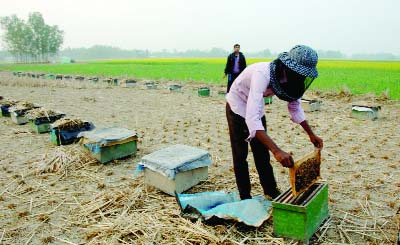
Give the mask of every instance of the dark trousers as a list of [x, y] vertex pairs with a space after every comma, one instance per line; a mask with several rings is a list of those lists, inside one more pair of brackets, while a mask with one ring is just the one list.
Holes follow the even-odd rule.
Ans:
[[[226, 105], [226, 114], [228, 123], [233, 159], [233, 164], [236, 182], [241, 199], [251, 199], [251, 186], [247, 159], [248, 153], [248, 144], [245, 140], [249, 135], [249, 131], [245, 122], [245, 119], [239, 115], [235, 114], [231, 109], [228, 103]], [[270, 163], [270, 157], [268, 149], [257, 139], [253, 138], [250, 143], [256, 167], [259, 177], [259, 179], [265, 195], [269, 195], [270, 197], [274, 198], [280, 194], [276, 183], [272, 167]], [[264, 128], [266, 128], [265, 116], [261, 118]]]
[[230, 88], [232, 85], [234, 81], [240, 74], [241, 73], [231, 73], [233, 74], [228, 74], [228, 80], [227, 89], [227, 93], [229, 93], [230, 89]]

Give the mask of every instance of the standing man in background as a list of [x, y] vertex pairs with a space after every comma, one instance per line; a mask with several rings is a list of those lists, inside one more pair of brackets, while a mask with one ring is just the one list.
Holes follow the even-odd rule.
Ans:
[[234, 52], [232, 53], [228, 56], [226, 65], [224, 73], [225, 73], [223, 79], [224, 77], [225, 79], [228, 74], [227, 94], [228, 93], [233, 82], [246, 67], [246, 61], [244, 56], [240, 51], [240, 45], [235, 43], [234, 48]]

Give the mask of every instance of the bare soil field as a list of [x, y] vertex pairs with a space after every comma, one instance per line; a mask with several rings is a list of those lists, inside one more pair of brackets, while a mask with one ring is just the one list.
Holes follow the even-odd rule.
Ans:
[[[143, 135], [138, 144], [139, 150], [136, 156], [103, 164], [84, 159], [78, 144], [58, 147], [51, 144], [48, 134], [38, 135], [31, 133], [28, 125], [19, 126], [12, 123], [9, 118], [0, 118], [0, 244], [248, 244], [297, 244], [294, 240], [273, 237], [271, 219], [258, 229], [247, 227], [239, 223], [225, 222], [215, 225], [206, 224], [200, 221], [192, 222], [181, 217], [179, 208], [174, 198], [143, 184], [143, 176], [134, 177], [135, 168], [142, 156], [173, 144], [184, 144], [208, 150], [214, 162], [209, 171], [209, 179], [188, 191], [190, 193], [221, 190], [232, 192], [237, 191], [232, 166], [231, 152], [225, 113], [225, 97], [216, 93], [224, 87], [211, 86], [212, 97], [197, 97], [197, 88], [203, 84], [183, 83], [182, 92], [171, 92], [166, 89], [167, 81], [160, 83], [158, 89], [147, 89], [141, 80], [136, 88], [109, 87], [88, 82], [44, 80], [12, 77], [6, 72], [0, 72], [0, 95], [7, 98], [32, 102], [41, 106], [66, 113], [68, 117], [90, 120], [98, 127], [118, 126], [134, 130]], [[317, 134], [324, 139], [325, 146], [322, 152], [321, 176], [329, 185], [329, 197], [330, 218], [320, 229], [312, 240], [316, 244], [395, 244], [400, 222], [399, 214], [400, 202], [400, 102], [384, 100], [371, 96], [353, 96], [346, 94], [323, 94], [314, 92], [306, 95], [323, 101], [322, 111], [307, 113], [307, 118]], [[299, 159], [314, 148], [300, 126], [291, 122], [285, 103], [274, 97], [273, 103], [266, 106], [266, 113], [268, 133], [282, 149], [292, 153], [294, 158]], [[360, 100], [378, 103], [383, 107], [377, 120], [362, 120], [351, 118], [351, 103]], [[77, 159], [60, 171], [42, 173], [39, 168], [50, 161], [55, 155]], [[271, 157], [279, 188], [284, 191], [289, 188], [289, 172]], [[263, 194], [251, 154], [249, 155], [252, 183], [252, 195]]]

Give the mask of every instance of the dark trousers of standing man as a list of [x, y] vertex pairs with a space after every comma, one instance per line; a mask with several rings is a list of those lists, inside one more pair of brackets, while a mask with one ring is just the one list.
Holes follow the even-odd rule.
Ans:
[[230, 89], [230, 88], [232, 85], [234, 81], [240, 74], [241, 73], [231, 73], [233, 74], [228, 74], [228, 80], [227, 89], [227, 93], [229, 93]]
[[[251, 199], [251, 187], [249, 171], [247, 159], [248, 153], [248, 142], [245, 141], [249, 135], [249, 131], [244, 118], [234, 113], [231, 109], [228, 103], [226, 105], [226, 113], [228, 124], [231, 144], [234, 170], [237, 185], [241, 199]], [[274, 176], [273, 169], [270, 163], [270, 157], [268, 149], [257, 139], [253, 138], [250, 143], [257, 171], [259, 176], [260, 182], [265, 194], [273, 198], [277, 197], [280, 193], [277, 186]], [[261, 120], [264, 127], [266, 129], [265, 115]]]

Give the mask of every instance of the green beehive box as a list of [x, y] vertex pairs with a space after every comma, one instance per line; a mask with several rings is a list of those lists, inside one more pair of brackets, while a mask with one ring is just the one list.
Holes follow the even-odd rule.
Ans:
[[273, 218], [273, 231], [275, 236], [294, 239], [307, 242], [319, 228], [322, 223], [329, 217], [328, 204], [328, 183], [317, 183], [313, 185], [322, 185], [316, 188], [320, 189], [303, 205], [296, 205], [282, 202], [282, 197], [292, 190], [290, 189], [279, 196], [272, 202], [273, 210], [272, 214]]
[[79, 136], [83, 137], [82, 143], [85, 149], [87, 149], [99, 162], [104, 163], [114, 160], [120, 159], [132, 155], [136, 155], [137, 149], [137, 142], [138, 136], [135, 132], [122, 128], [100, 128], [92, 131], [88, 131], [84, 132]]
[[267, 104], [272, 104], [272, 96], [268, 97], [264, 97], [264, 103]]
[[210, 95], [210, 88], [208, 87], [201, 87], [203, 88], [199, 88], [198, 91], [198, 96], [203, 97], [209, 97]]
[[0, 117], [10, 117], [10, 114], [2, 111], [0, 111]]
[[62, 144], [61, 143], [56, 134], [56, 131], [54, 129], [50, 129], [50, 140], [53, 144], [58, 146]]
[[136, 155], [137, 149], [137, 140], [133, 140], [125, 143], [108, 146], [101, 146], [90, 144], [85, 144], [84, 146], [91, 152], [93, 157], [97, 159], [99, 162], [104, 163], [110, 162], [110, 161], [119, 159], [132, 155]]
[[50, 132], [50, 123], [48, 123], [38, 124], [38, 125], [33, 122], [35, 121], [30, 120], [29, 124], [30, 124], [32, 132], [39, 134], [46, 133]]
[[74, 138], [65, 140], [60, 137], [59, 136], [59, 130], [52, 129], [50, 125], [50, 139], [51, 143], [52, 143], [57, 146], [63, 145], [67, 145], [75, 143], [80, 140], [78, 138]]
[[47, 117], [29, 118], [29, 122], [32, 132], [39, 134], [46, 133], [50, 132], [51, 128], [51, 124], [60, 119], [66, 116], [64, 115], [66, 114], [58, 113], [60, 114], [51, 115]]

